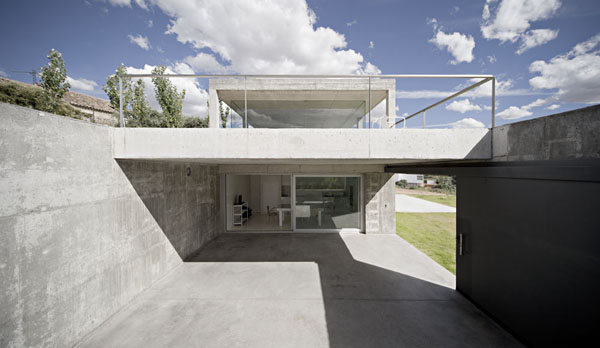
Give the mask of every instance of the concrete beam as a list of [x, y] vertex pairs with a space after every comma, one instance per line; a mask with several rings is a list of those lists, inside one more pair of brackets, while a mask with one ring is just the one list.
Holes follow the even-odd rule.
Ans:
[[291, 160], [298, 164], [320, 161], [336, 161], [340, 163], [386, 164], [404, 162], [423, 162], [437, 160], [489, 159], [491, 155], [490, 133], [488, 129], [209, 129], [173, 129], [126, 128], [115, 129], [114, 146], [115, 159], [166, 159], [171, 160], [194, 159], [215, 163], [238, 163], [242, 161], [253, 160], [263, 163], [287, 163]]

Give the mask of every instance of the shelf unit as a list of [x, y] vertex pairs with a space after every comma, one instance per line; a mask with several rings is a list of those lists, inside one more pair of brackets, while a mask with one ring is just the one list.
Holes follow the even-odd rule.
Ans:
[[248, 206], [247, 202], [243, 202], [242, 204], [234, 204], [233, 207], [233, 225], [236, 226], [242, 226], [248, 219]]

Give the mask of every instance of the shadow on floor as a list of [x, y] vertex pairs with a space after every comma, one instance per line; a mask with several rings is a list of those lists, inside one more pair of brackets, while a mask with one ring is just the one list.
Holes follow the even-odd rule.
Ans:
[[222, 234], [185, 261], [192, 262], [311, 262], [317, 263], [330, 347], [477, 347], [483, 346], [490, 347], [521, 346], [518, 342], [483, 314], [453, 289], [356, 260], [340, 234], [239, 234]]

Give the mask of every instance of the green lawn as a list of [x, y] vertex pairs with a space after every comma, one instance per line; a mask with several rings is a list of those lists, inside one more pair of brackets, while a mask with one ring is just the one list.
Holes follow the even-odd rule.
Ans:
[[397, 234], [411, 244], [420, 250], [454, 274], [456, 274], [456, 253], [455, 249], [456, 241], [456, 213], [396, 213], [396, 218]]
[[442, 204], [447, 205], [452, 207], [456, 207], [456, 195], [431, 195], [413, 194], [409, 194], [410, 196], [426, 200], [433, 202]]

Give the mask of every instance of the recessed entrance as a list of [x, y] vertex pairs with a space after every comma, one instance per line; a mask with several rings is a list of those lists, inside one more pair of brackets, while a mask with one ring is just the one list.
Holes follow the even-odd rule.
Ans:
[[225, 178], [225, 192], [226, 230], [231, 232], [260, 231], [336, 232], [343, 231], [362, 231], [362, 179], [360, 175], [267, 175], [245, 174], [227, 174]]

